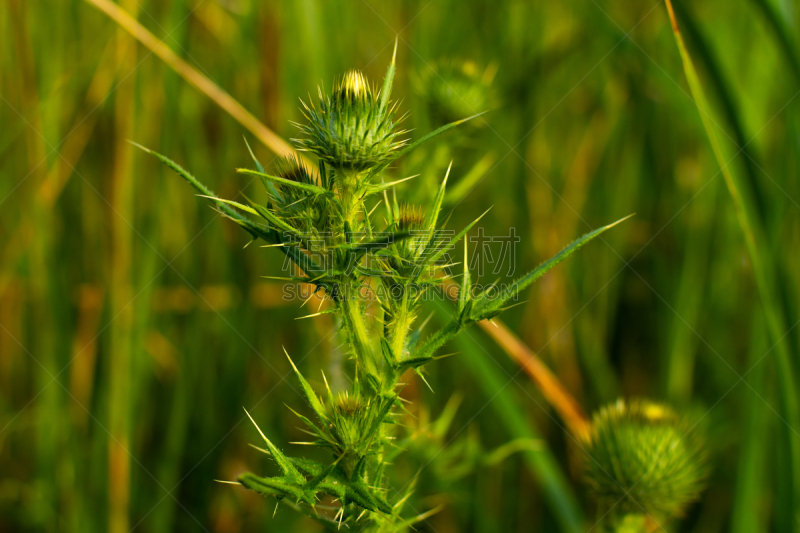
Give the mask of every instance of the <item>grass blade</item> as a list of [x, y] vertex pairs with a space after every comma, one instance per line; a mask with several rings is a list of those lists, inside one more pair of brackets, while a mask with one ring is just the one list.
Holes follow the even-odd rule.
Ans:
[[800, 441], [791, 428], [798, 427], [798, 408], [796, 398], [794, 372], [790, 358], [790, 349], [786, 334], [788, 330], [775, 281], [777, 277], [776, 268], [767, 246], [766, 232], [762, 221], [757, 218], [754, 199], [749, 196], [739, 179], [730, 171], [729, 162], [725, 161], [715, 127], [709, 114], [709, 106], [701, 83], [682, 37], [670, 0], [666, 0], [673, 31], [693, 98], [700, 114], [703, 125], [733, 201], [738, 221], [746, 243], [757, 287], [764, 311], [770, 340], [775, 346], [780, 407], [781, 415], [786, 423], [781, 425], [780, 437], [778, 445], [779, 460], [782, 464], [779, 474], [788, 477], [778, 484], [779, 489], [776, 519], [779, 529], [789, 531], [795, 527], [796, 519], [794, 515], [798, 499], [798, 486], [800, 482]]

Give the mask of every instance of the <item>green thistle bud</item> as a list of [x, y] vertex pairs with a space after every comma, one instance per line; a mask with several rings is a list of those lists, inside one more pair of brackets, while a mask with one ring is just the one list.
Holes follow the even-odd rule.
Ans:
[[358, 396], [351, 396], [346, 390], [337, 396], [334, 406], [336, 413], [342, 416], [351, 417], [357, 414], [364, 406], [362, 399]]
[[[328, 210], [324, 198], [294, 187], [282, 184], [278, 184], [273, 191], [276, 212], [282, 219], [302, 233], [309, 235], [326, 231], [330, 224]], [[276, 165], [276, 172], [278, 176], [284, 179], [299, 183], [320, 186], [319, 179], [308, 166], [295, 156], [291, 155], [279, 160]]]
[[[432, 119], [438, 124], [446, 124], [488, 109], [491, 105], [493, 98], [490, 85], [496, 71], [493, 66], [481, 71], [474, 62], [466, 61], [443, 60], [438, 62], [434, 67], [424, 70], [414, 78], [412, 87], [417, 96], [425, 104]], [[475, 121], [472, 126], [478, 126], [483, 122]]]
[[406, 204], [401, 207], [398, 222], [398, 230], [403, 231], [410, 231], [422, 229], [425, 218], [422, 207], [409, 204]]
[[426, 232], [421, 232], [424, 228], [425, 218], [425, 214], [422, 207], [409, 204], [401, 206], [397, 222], [397, 230], [403, 232], [407, 231], [412, 233], [411, 237], [396, 244], [396, 250], [404, 261], [403, 264], [395, 265], [395, 268], [402, 271], [414, 266], [410, 263], [416, 259], [423, 250], [429, 237]]
[[[279, 177], [295, 182], [308, 184], [319, 185], [319, 180], [312, 172], [312, 170], [295, 155], [291, 155], [280, 158], [276, 166]], [[280, 185], [280, 191], [295, 191], [296, 189], [282, 185]]]
[[703, 487], [707, 472], [702, 440], [696, 438], [685, 420], [667, 407], [649, 402], [636, 400], [629, 402], [620, 399], [615, 403], [602, 408], [594, 415], [586, 444], [586, 480], [601, 506], [612, 510], [612, 520], [618, 521], [629, 515], [642, 515], [660, 519], [681, 514], [688, 504], [697, 499]]
[[359, 395], [351, 395], [346, 391], [337, 395], [336, 399], [333, 405], [333, 417], [334, 423], [332, 429], [336, 442], [336, 455], [347, 454], [343, 466], [346, 470], [351, 470], [359, 456], [350, 453], [357, 447], [363, 436], [362, 417], [365, 413], [365, 403]]
[[382, 100], [360, 71], [348, 71], [334, 87], [331, 96], [326, 96], [320, 88], [318, 106], [303, 104], [308, 123], [298, 126], [304, 138], [295, 140], [299, 149], [314, 153], [334, 169], [364, 171], [390, 162], [406, 141], [396, 139], [405, 132], [395, 130], [398, 121], [394, 120], [396, 104], [389, 104], [388, 98]]

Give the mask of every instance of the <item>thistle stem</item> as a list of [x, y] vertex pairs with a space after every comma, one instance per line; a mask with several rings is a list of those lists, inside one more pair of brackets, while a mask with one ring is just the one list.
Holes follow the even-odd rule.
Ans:
[[348, 228], [352, 231], [357, 231], [356, 224], [357, 218], [362, 211], [361, 200], [358, 194], [358, 188], [361, 177], [359, 171], [338, 169], [337, 172], [341, 175], [341, 179], [339, 193], [340, 200], [342, 205], [344, 228]]
[[353, 349], [359, 363], [363, 366], [365, 371], [373, 375], [377, 375], [377, 370], [370, 345], [364, 314], [356, 295], [357, 291], [351, 284], [350, 289], [343, 295], [339, 302], [342, 310], [343, 322], [348, 334], [349, 338], [352, 342]]
[[391, 338], [391, 345], [392, 353], [395, 358], [402, 358], [404, 354], [402, 353], [405, 346], [407, 335], [414, 318], [413, 313], [409, 311], [408, 291], [404, 290], [402, 301], [398, 310], [393, 318], [390, 328]]

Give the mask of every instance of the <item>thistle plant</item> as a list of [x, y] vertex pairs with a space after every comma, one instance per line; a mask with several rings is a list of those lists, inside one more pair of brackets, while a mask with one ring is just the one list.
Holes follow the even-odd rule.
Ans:
[[[178, 165], [162, 155], [154, 154], [213, 202], [219, 213], [239, 224], [254, 240], [260, 239], [292, 260], [300, 272], [292, 281], [311, 285], [331, 303], [325, 313], [335, 314], [350, 360], [351, 388], [334, 392], [322, 373], [325, 389], [317, 392], [291, 361], [312, 416], [296, 413], [312, 437], [310, 444], [325, 451], [328, 459], [319, 462], [286, 454], [259, 430], [266, 446], [260, 449], [274, 460], [278, 475], [243, 474], [236, 480], [244, 487], [283, 502], [326, 523], [361, 527], [366, 531], [403, 531], [427, 515], [407, 516], [404, 507], [412, 489], [396, 494], [390, 489], [390, 463], [400, 451], [392, 441], [402, 435], [395, 418], [403, 409], [403, 385], [440, 357], [438, 350], [470, 324], [498, 316], [520, 292], [580, 247], [617, 223], [593, 230], [505, 288], [474, 289], [465, 260], [457, 304], [446, 324], [427, 335], [416, 324], [424, 296], [450, 278], [445, 267], [453, 266], [449, 254], [481, 216], [447, 238], [442, 236], [442, 208], [449, 172], [445, 174], [431, 202], [423, 207], [398, 203], [395, 185], [406, 180], [386, 181], [387, 167], [422, 143], [473, 117], [453, 121], [411, 143], [398, 128], [397, 105], [390, 100], [395, 71], [394, 58], [379, 89], [358, 72], [346, 73], [327, 95], [320, 89], [318, 102], [304, 104], [305, 122], [298, 125], [300, 134], [295, 147], [319, 158], [313, 167], [298, 157], [285, 158], [269, 173], [253, 155], [255, 169], [238, 169], [242, 173], [259, 177], [269, 197], [265, 205], [222, 199]], [[334, 510], [319, 503], [336, 501]]]
[[704, 442], [696, 434], [686, 418], [679, 415], [666, 406], [642, 400], [618, 401], [600, 409], [593, 417], [591, 427], [586, 439], [585, 478], [598, 502], [601, 512], [614, 531], [636, 533], [660, 529], [660, 523], [670, 517], [682, 514], [688, 504], [697, 499], [704, 485], [707, 474]]

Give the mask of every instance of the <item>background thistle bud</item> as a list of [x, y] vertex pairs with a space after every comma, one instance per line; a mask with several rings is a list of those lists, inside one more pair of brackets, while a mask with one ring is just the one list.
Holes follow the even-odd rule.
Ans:
[[[481, 70], [473, 61], [441, 60], [432, 67], [424, 70], [413, 78], [413, 90], [426, 107], [429, 115], [437, 124], [445, 124], [487, 109], [492, 105], [492, 95], [490, 85], [496, 72], [494, 65]], [[474, 121], [472, 127], [480, 126], [482, 121]]]
[[396, 105], [388, 102], [388, 94], [384, 97], [374, 90], [361, 72], [349, 71], [335, 84], [331, 96], [326, 96], [320, 88], [318, 106], [303, 103], [307, 124], [298, 126], [304, 138], [295, 140], [299, 149], [309, 151], [315, 154], [335, 169], [367, 170], [389, 162], [395, 157], [395, 152], [404, 145], [406, 141], [396, 139], [405, 132], [395, 129], [398, 121], [394, 120]]
[[601, 506], [611, 511], [612, 520], [624, 520], [627, 515], [649, 515], [657, 520], [681, 514], [689, 503], [696, 499], [703, 487], [707, 472], [702, 440], [697, 438], [684, 419], [666, 406], [642, 400], [626, 401], [620, 400], [595, 412], [586, 442], [586, 480]]

